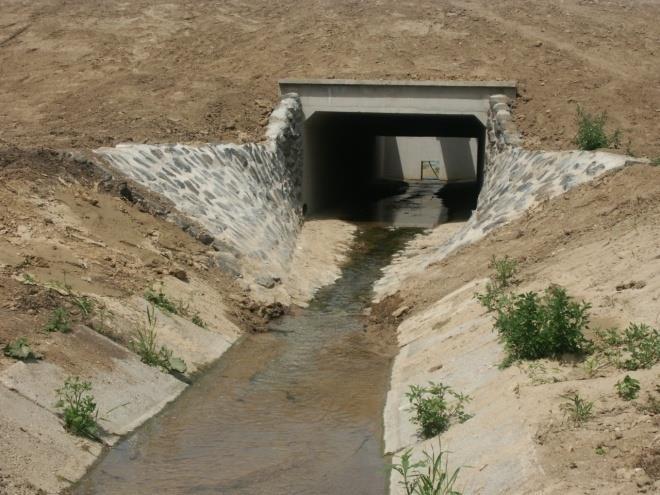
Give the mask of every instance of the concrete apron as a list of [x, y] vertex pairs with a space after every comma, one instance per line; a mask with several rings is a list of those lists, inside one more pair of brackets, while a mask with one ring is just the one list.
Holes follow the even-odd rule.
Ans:
[[[26, 481], [48, 493], [57, 493], [82, 477], [91, 464], [101, 455], [104, 446], [109, 446], [159, 412], [165, 405], [180, 395], [187, 387], [187, 383], [141, 362], [137, 355], [94, 330], [82, 325], [67, 334], [56, 334], [52, 337], [58, 341], [57, 350], [64, 355], [63, 361], [72, 364], [63, 367], [47, 361], [17, 362], [0, 373], [0, 429], [4, 454], [0, 452], [0, 464], [4, 473], [11, 475], [16, 479]], [[239, 337], [238, 329], [223, 316], [219, 332], [203, 329], [176, 315], [169, 315], [156, 308], [158, 343], [172, 349], [188, 363], [188, 377], [218, 359]], [[98, 420], [103, 432], [100, 443], [73, 436], [64, 430], [55, 405], [57, 398], [56, 391], [69, 376], [79, 376], [93, 385], [93, 394], [98, 406], [99, 415]], [[121, 325], [143, 317], [147, 303], [143, 298], [136, 296], [124, 301], [106, 300]], [[94, 349], [94, 353], [73, 353], [82, 348]], [[102, 363], [97, 361], [99, 353], [106, 358]]]

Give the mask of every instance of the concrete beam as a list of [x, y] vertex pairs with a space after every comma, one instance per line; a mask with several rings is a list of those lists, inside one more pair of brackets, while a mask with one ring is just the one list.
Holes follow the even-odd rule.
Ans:
[[473, 115], [485, 124], [489, 107], [489, 97], [494, 94], [503, 94], [514, 100], [516, 94], [516, 81], [391, 81], [315, 79], [285, 79], [278, 82], [282, 94], [295, 93], [300, 96], [305, 117], [310, 118], [315, 112], [336, 112], [422, 114], [451, 115]]

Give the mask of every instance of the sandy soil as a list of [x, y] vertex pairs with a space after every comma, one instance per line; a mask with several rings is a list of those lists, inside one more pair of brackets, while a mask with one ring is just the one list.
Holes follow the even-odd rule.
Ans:
[[[471, 284], [479, 284], [489, 271], [490, 256], [507, 254], [519, 262], [520, 270], [517, 291], [541, 290], [553, 283], [565, 286], [571, 295], [592, 304], [589, 337], [598, 328], [625, 328], [631, 322], [660, 326], [660, 169], [646, 165], [635, 165], [606, 175], [536, 207], [524, 217], [496, 231], [481, 241], [461, 249], [422, 274], [406, 281], [392, 303], [386, 299], [374, 309], [374, 315], [396, 307], [411, 308], [399, 319], [422, 318], [444, 297]], [[625, 402], [614, 393], [614, 383], [627, 374], [601, 362], [593, 372], [588, 372], [583, 362], [544, 361], [540, 364], [501, 371], [501, 379], [485, 392], [491, 394], [486, 403], [493, 406], [500, 404], [502, 424], [522, 412], [522, 427], [535, 429], [536, 476], [518, 489], [520, 493], [629, 493], [651, 493], [660, 486], [659, 417], [650, 400], [658, 400], [659, 367], [634, 373], [644, 384], [638, 402]], [[574, 390], [595, 402], [595, 417], [583, 427], [571, 427], [562, 418], [561, 395]], [[468, 428], [449, 434], [452, 449], [459, 459], [462, 442], [481, 437], [485, 444], [491, 432], [497, 434], [498, 420], [488, 417], [460, 426]], [[465, 350], [460, 339], [451, 340], [451, 345], [435, 356], [436, 361], [460, 360], [461, 352], [477, 352], [470, 348], [474, 339], [493, 340], [490, 324], [484, 333], [466, 335]], [[454, 302], [456, 315], [470, 305], [471, 318], [482, 318], [469, 300], [476, 289], [472, 288]], [[459, 323], [448, 324], [446, 319], [433, 325], [438, 337], [446, 330], [456, 329]], [[466, 359], [473, 374], [483, 367], [492, 368], [493, 364]], [[478, 427], [484, 421], [490, 425], [488, 431], [479, 432]], [[478, 459], [466, 459], [465, 464], [479, 463]], [[483, 397], [475, 397], [475, 404], [479, 404]], [[414, 332], [416, 325], [406, 325]]]
[[22, 146], [93, 147], [125, 141], [149, 142], [239, 140], [258, 139], [277, 94], [277, 78], [313, 77], [401, 79], [518, 79], [521, 95], [514, 113], [530, 147], [570, 148], [575, 129], [575, 108], [578, 103], [591, 111], [608, 111], [613, 126], [622, 128], [624, 147], [630, 139], [630, 150], [639, 155], [660, 156], [660, 28], [660, 2], [644, 0], [567, 0], [559, 3], [540, 0], [466, 0], [365, 1], [355, 0], [233, 0], [228, 2], [143, 0], [123, 1], [4, 0], [0, 26], [0, 141]]

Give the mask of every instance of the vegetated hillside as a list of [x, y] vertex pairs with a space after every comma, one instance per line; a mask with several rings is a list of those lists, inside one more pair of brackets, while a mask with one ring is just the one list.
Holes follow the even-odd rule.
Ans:
[[[483, 417], [476, 405], [469, 410], [475, 417], [445, 437], [454, 458], [464, 459], [466, 465], [480, 467], [487, 457], [500, 462], [496, 452], [474, 450], [476, 438], [491, 446], [507, 437], [506, 428], [520, 419], [519, 428], [532, 429], [533, 455], [529, 469], [537, 474], [523, 486], [511, 487], [511, 493], [538, 493], [655, 493], [660, 485], [660, 363], [660, 167], [645, 165], [633, 165], [607, 174], [536, 207], [520, 219], [491, 233], [483, 240], [463, 248], [403, 284], [395, 298], [396, 306], [412, 308], [403, 318], [417, 324], [405, 322], [403, 360], [398, 369], [405, 374], [419, 366], [418, 380], [432, 372], [433, 379], [446, 381], [449, 385], [477, 383], [499, 363], [493, 362], [492, 341], [497, 345], [493, 314], [492, 324], [475, 323], [489, 315], [471, 299], [484, 278], [494, 272], [489, 266], [493, 256], [501, 259], [507, 255], [519, 265], [511, 293], [541, 292], [554, 284], [564, 287], [575, 300], [588, 302], [589, 323], [584, 335], [594, 343], [594, 351], [587, 355], [514, 362], [511, 368], [500, 370], [486, 390], [476, 387], [473, 404], [493, 404], [493, 410], [506, 411], [507, 417]], [[647, 325], [650, 333], [631, 348], [605, 331], [612, 328], [621, 337], [631, 324]], [[627, 374], [642, 384], [632, 401], [620, 396], [616, 384], [624, 381]], [[577, 393], [584, 407], [592, 401], [591, 412], [576, 422], [566, 404]], [[394, 306], [386, 298], [373, 314], [386, 310], [389, 318]], [[466, 478], [488, 483], [467, 469]], [[444, 296], [447, 302], [439, 306], [437, 318], [432, 311]], [[473, 453], [475, 458], [465, 458], [462, 447]], [[437, 351], [429, 357], [425, 345]], [[414, 341], [415, 332], [427, 340]], [[508, 442], [503, 450], [517, 448]], [[506, 486], [506, 479], [497, 479], [498, 484]], [[450, 306], [449, 316], [440, 314]]]
[[319, 77], [385, 79], [518, 79], [521, 94], [515, 115], [529, 147], [570, 148], [575, 131], [576, 104], [581, 104], [589, 111], [608, 111], [612, 127], [621, 127], [624, 148], [629, 140], [632, 152], [653, 157], [660, 156], [660, 3], [646, 0], [561, 1], [415, 0], [317, 0], [149, 1], [88, 0], [83, 2], [4, 0], [0, 26], [0, 141], [23, 146], [92, 147], [125, 141], [174, 142], [261, 139], [261, 129], [277, 95], [276, 79], [288, 77]]

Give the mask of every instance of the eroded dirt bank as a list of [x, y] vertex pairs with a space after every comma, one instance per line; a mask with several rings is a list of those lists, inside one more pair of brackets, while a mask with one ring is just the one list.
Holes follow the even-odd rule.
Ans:
[[[231, 273], [224, 272], [211, 247], [183, 232], [180, 227], [164, 219], [172, 213], [172, 205], [127, 180], [117, 180], [85, 159], [46, 149], [26, 150], [5, 147], [0, 154], [0, 348], [24, 337], [39, 359], [17, 360], [0, 352], [0, 493], [55, 493], [80, 477], [106, 445], [110, 445], [154, 414], [186, 388], [188, 383], [220, 356], [245, 332], [261, 332], [272, 318], [280, 315], [292, 301], [303, 305], [320, 285], [332, 282], [339, 275], [343, 254], [350, 245], [355, 228], [341, 222], [311, 222], [301, 237], [293, 267], [298, 274], [312, 274], [303, 280], [286, 280], [268, 298], [253, 293]], [[101, 441], [96, 443], [64, 432], [55, 392], [70, 375], [91, 381], [99, 409]], [[148, 323], [146, 292], [161, 300], [155, 306], [157, 346], [165, 346], [186, 362], [186, 372], [169, 374], [142, 363], [131, 347], [137, 331]], [[321, 247], [316, 238], [321, 232], [326, 241]]]
[[[591, 303], [588, 337], [596, 340], [596, 329], [625, 328], [632, 322], [660, 327], [660, 168], [636, 164], [610, 173], [532, 209], [522, 218], [495, 231], [475, 244], [462, 248], [425, 271], [406, 280], [402, 275], [399, 293], [375, 306], [374, 314], [386, 314], [389, 320], [399, 316], [397, 335], [401, 348], [393, 369], [392, 384], [385, 413], [385, 450], [400, 453], [411, 445], [417, 454], [438, 444], [436, 439], [423, 442], [418, 439], [404, 395], [410, 384], [424, 385], [429, 381], [443, 382], [474, 398], [467, 408], [474, 417], [441, 435], [443, 447], [451, 451], [451, 466], [464, 466], [459, 485], [469, 493], [654, 493], [660, 486], [660, 458], [659, 365], [632, 372], [616, 368], [602, 356], [589, 360], [523, 362], [501, 371], [498, 367], [505, 355], [493, 327], [493, 318], [474, 298], [475, 292], [483, 291], [491, 257], [508, 255], [520, 264], [516, 292], [541, 291], [551, 284], [563, 285], [571, 296]], [[579, 427], [571, 424], [561, 406], [574, 391], [593, 404], [594, 416]], [[627, 402], [617, 395], [615, 384], [628, 374], [641, 381], [639, 399]], [[399, 493], [398, 479], [392, 478], [392, 493]]]

